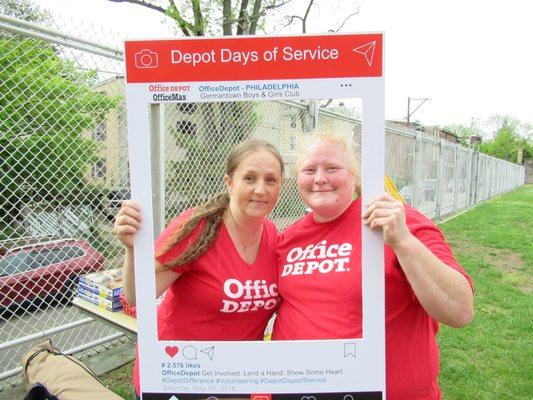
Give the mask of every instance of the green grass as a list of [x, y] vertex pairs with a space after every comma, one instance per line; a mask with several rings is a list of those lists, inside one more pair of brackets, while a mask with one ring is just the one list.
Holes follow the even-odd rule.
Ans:
[[531, 399], [533, 394], [533, 314], [532, 310], [533, 244], [533, 186], [529, 185], [486, 202], [440, 226], [454, 250], [458, 259], [472, 277], [475, 287], [475, 318], [468, 327], [461, 329], [443, 327], [439, 336], [441, 351], [441, 385], [444, 399]]
[[134, 391], [132, 379], [133, 361], [124, 366], [111, 371], [100, 378], [105, 386], [123, 398], [128, 400], [134, 398]]
[[[440, 226], [455, 252], [458, 259], [472, 277], [475, 287], [475, 320], [467, 327], [458, 330], [442, 326], [438, 339], [441, 347], [441, 370], [440, 381], [444, 400], [531, 399], [533, 392], [533, 225], [533, 185], [528, 185], [484, 203], [444, 223]], [[131, 398], [131, 364], [111, 372], [104, 377], [104, 382], [118, 394], [127, 399]]]

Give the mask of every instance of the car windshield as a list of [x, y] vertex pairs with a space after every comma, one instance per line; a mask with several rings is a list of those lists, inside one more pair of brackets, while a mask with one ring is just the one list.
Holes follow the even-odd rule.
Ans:
[[37, 265], [32, 268], [35, 268], [43, 267], [54, 264], [67, 260], [79, 257], [84, 255], [84, 251], [82, 248], [75, 246], [67, 246], [69, 247], [64, 247], [48, 249], [41, 249], [37, 251], [32, 251], [31, 254], [35, 260]]
[[81, 247], [75, 246], [65, 246], [67, 247], [53, 248], [52, 249], [44, 248], [27, 252], [22, 251], [13, 255], [6, 256], [0, 259], [0, 276], [5, 276], [17, 274], [25, 272], [29, 270], [36, 269], [79, 257], [83, 256], [85, 252]]

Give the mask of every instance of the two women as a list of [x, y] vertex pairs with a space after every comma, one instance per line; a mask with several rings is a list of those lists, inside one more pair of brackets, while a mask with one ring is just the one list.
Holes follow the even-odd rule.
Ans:
[[[279, 193], [282, 168], [281, 159], [265, 149], [242, 158], [236, 168], [228, 170], [226, 179], [229, 195], [228, 207], [215, 207], [223, 222], [220, 230], [208, 228], [209, 213], [195, 210], [190, 212], [199, 223], [189, 224], [190, 217], [181, 217], [170, 225], [156, 242], [158, 294], [170, 286], [167, 296], [158, 311], [159, 334], [162, 339], [259, 340], [272, 308], [239, 301], [232, 303], [224, 296], [239, 284], [231, 264], [237, 260], [239, 272], [246, 271], [246, 278], [264, 280], [272, 299], [277, 298], [276, 282], [282, 298], [272, 336], [273, 340], [357, 338], [362, 336], [361, 257], [361, 224], [382, 230], [385, 243], [386, 349], [387, 399], [439, 399], [438, 376], [438, 346], [435, 339], [439, 322], [458, 327], [468, 324], [472, 317], [473, 298], [470, 279], [455, 259], [438, 228], [422, 214], [385, 194], [368, 205], [362, 205], [360, 199], [353, 200], [354, 193], [359, 195], [360, 183], [356, 160], [347, 143], [335, 135], [317, 134], [302, 148], [297, 161], [297, 179], [300, 195], [312, 212], [285, 230], [280, 237], [277, 246], [277, 283], [274, 274], [274, 241], [262, 248], [264, 237], [275, 237], [274, 228], [263, 219], [272, 209]], [[125, 207], [127, 211], [117, 217], [117, 233], [127, 225], [127, 234], [120, 236], [128, 248], [125, 277], [131, 286], [132, 275], [130, 235], [140, 216], [133, 207]], [[189, 258], [205, 241], [201, 232], [211, 231], [216, 239], [205, 254], [191, 263]], [[264, 275], [251, 278], [250, 264], [257, 259], [263, 261]], [[231, 271], [213, 283], [205, 278], [219, 271]], [[247, 314], [224, 312], [243, 307]], [[250, 323], [254, 326], [241, 336], [241, 330]], [[126, 293], [131, 299], [133, 286], [126, 287]], [[272, 188], [270, 197], [265, 188]], [[263, 315], [254, 320], [254, 313]]]

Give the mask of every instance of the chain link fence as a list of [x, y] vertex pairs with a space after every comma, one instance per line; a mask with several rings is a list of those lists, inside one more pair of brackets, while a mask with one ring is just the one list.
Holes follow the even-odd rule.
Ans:
[[[125, 340], [120, 332], [82, 315], [69, 305], [78, 277], [88, 272], [121, 267], [123, 250], [112, 234], [113, 218], [122, 200], [130, 198], [122, 55], [118, 50], [0, 15], [0, 349], [0, 391], [21, 371], [19, 361], [23, 352], [45, 337], [50, 337], [58, 348], [71, 353], [114, 340]], [[297, 193], [293, 170], [297, 139], [317, 129], [341, 132], [360, 144], [361, 121], [348, 115], [345, 108], [321, 109], [318, 102], [270, 102], [182, 103], [153, 106], [151, 112], [162, 134], [156, 168], [161, 185], [161, 226], [181, 211], [223, 189], [222, 176], [226, 155], [234, 144], [248, 137], [258, 137], [272, 142], [280, 151], [288, 166], [280, 201], [272, 216], [280, 230], [304, 214], [305, 208]], [[439, 218], [466, 208], [523, 184], [524, 168], [454, 144], [425, 137], [421, 133], [389, 125], [386, 132], [386, 171], [407, 201], [430, 217]]]

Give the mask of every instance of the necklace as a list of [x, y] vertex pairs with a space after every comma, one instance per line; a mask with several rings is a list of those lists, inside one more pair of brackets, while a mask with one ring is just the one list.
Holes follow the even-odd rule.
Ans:
[[[232, 225], [234, 226], [235, 233], [237, 236], [239, 241], [238, 245], [234, 240], [234, 243], [238, 249], [244, 253], [246, 253], [249, 247], [249, 245], [245, 243], [245, 242], [240, 233], [239, 224], [238, 226], [237, 222], [230, 209], [228, 207], [228, 212], [230, 216], [232, 221]], [[262, 235], [263, 225], [261, 223], [260, 234], [260, 238]], [[255, 241], [256, 242], [255, 238], [254, 239], [254, 243]]]

